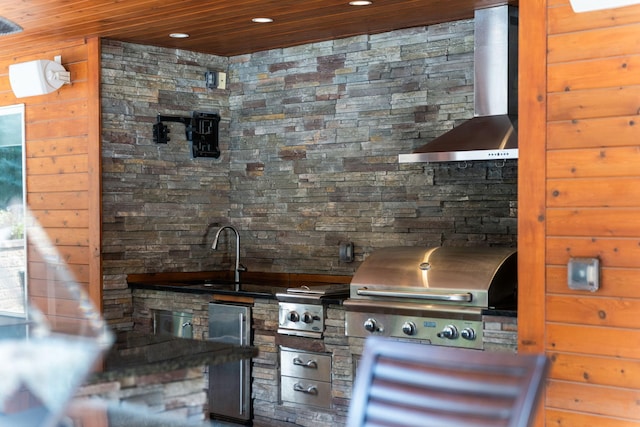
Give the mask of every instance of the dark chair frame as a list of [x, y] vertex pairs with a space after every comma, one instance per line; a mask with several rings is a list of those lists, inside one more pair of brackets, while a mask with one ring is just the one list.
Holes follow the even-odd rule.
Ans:
[[549, 362], [545, 355], [521, 354], [442, 347], [414, 342], [405, 342], [379, 337], [371, 337], [367, 339], [356, 377], [348, 416], [347, 427], [498, 427], [527, 427], [531, 425], [549, 368]]

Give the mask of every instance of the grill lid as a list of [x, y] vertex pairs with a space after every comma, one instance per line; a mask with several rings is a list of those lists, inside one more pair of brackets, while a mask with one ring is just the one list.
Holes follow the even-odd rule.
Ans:
[[517, 283], [517, 262], [516, 251], [511, 248], [488, 248], [442, 247], [427, 248], [417, 247], [391, 247], [377, 250], [364, 261], [353, 276], [350, 287], [350, 299], [376, 299], [407, 300], [414, 301], [502, 308], [514, 308]]

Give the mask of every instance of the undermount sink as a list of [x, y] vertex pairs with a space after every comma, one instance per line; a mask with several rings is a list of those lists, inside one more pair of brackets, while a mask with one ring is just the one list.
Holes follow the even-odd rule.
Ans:
[[197, 279], [195, 280], [187, 280], [176, 282], [174, 286], [186, 289], [221, 292], [231, 294], [246, 294], [270, 296], [275, 294], [269, 286], [247, 283], [242, 282], [238, 283], [231, 280], [209, 279]]
[[187, 280], [176, 282], [178, 284], [183, 284], [187, 286], [195, 286], [216, 287], [232, 287], [236, 285], [236, 282], [232, 281], [223, 280], [217, 279], [200, 279], [196, 280]]

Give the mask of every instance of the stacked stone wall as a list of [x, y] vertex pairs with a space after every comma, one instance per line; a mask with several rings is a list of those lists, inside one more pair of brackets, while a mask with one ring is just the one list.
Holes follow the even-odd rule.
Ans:
[[[461, 21], [330, 41], [227, 58], [105, 40], [102, 49], [102, 76], [103, 228], [104, 316], [117, 329], [132, 328], [132, 300], [126, 281], [126, 274], [231, 269], [235, 242], [225, 234], [219, 251], [211, 251], [213, 233], [220, 224], [231, 224], [240, 230], [242, 263], [251, 271], [351, 275], [370, 252], [384, 246], [423, 245], [517, 246], [517, 161], [428, 164], [398, 164], [398, 154], [406, 153], [473, 116], [473, 20]], [[152, 128], [158, 114], [188, 116], [193, 110], [218, 112], [221, 116], [220, 135], [221, 158], [191, 158], [183, 124], [172, 123], [169, 144], [154, 144]], [[211, 69], [229, 72], [227, 90], [204, 88], [204, 72]], [[338, 251], [342, 242], [354, 242], [355, 263], [341, 262]]]

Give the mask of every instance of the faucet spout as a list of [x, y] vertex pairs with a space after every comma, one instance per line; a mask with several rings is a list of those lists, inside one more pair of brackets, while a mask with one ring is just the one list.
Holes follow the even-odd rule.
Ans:
[[232, 226], [227, 225], [220, 228], [216, 233], [212, 246], [212, 250], [217, 250], [220, 235], [223, 230], [228, 229], [235, 233], [236, 239], [236, 246], [234, 276], [234, 280], [237, 286], [240, 281], [240, 272], [246, 271], [246, 267], [240, 264], [240, 236], [238, 231]]

